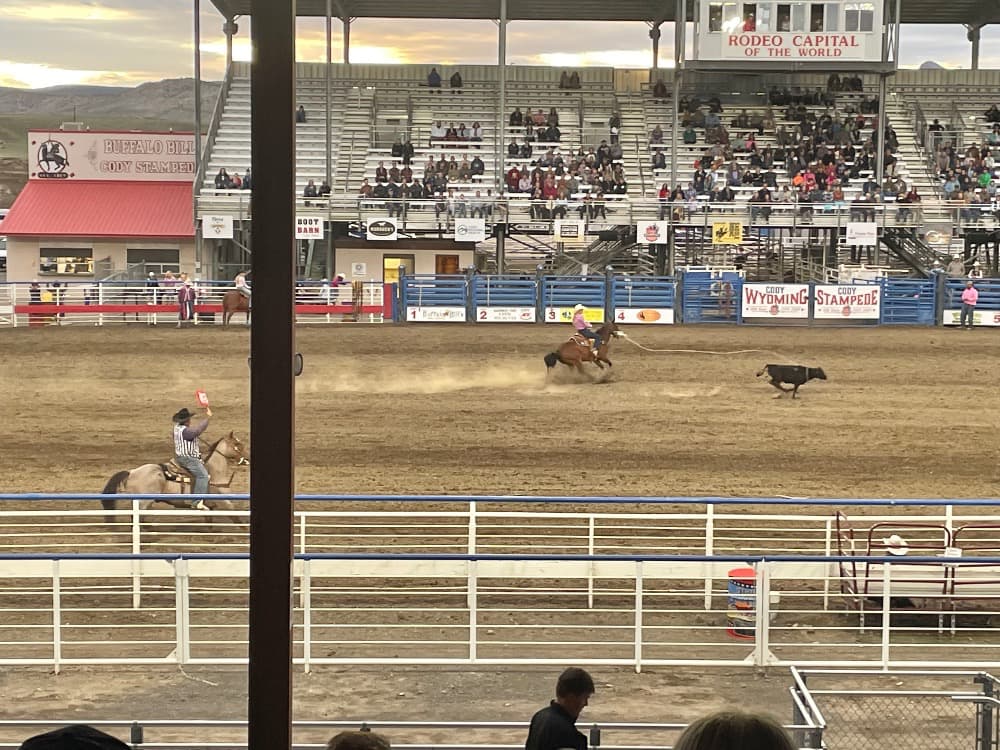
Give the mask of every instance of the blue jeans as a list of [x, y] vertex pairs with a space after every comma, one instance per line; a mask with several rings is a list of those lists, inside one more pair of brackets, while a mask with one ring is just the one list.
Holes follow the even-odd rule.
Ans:
[[200, 459], [186, 456], [176, 456], [177, 463], [189, 471], [194, 478], [192, 490], [192, 494], [197, 496], [207, 494], [209, 490], [209, 473]]
[[579, 333], [585, 337], [594, 341], [593, 345], [595, 349], [599, 349], [601, 345], [601, 336], [591, 329], [590, 328], [580, 329]]
[[975, 306], [967, 303], [963, 303], [961, 308], [960, 317], [960, 327], [965, 327], [967, 322], [969, 328], [974, 327], [974, 318]]

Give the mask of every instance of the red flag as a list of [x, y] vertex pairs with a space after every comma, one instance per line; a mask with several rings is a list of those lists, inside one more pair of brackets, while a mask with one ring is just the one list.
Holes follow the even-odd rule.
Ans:
[[197, 401], [199, 405], [206, 408], [209, 407], [209, 400], [207, 394], [204, 390], [198, 389], [195, 393]]

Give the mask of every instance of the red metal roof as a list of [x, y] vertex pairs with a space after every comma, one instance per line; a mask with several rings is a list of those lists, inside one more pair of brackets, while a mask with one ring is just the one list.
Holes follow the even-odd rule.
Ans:
[[8, 236], [48, 236], [187, 238], [194, 237], [192, 191], [191, 183], [161, 182], [112, 182], [108, 181], [32, 180], [22, 190], [3, 222], [3, 233]]

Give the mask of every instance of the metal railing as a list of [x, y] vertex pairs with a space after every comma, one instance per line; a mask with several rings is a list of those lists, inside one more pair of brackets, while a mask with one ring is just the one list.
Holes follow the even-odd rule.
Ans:
[[231, 63], [226, 72], [221, 87], [218, 93], [205, 140], [200, 144], [201, 152], [201, 158], [199, 164], [199, 170], [194, 179], [194, 195], [197, 196], [204, 183], [208, 162], [209, 153], [214, 146], [215, 140], [221, 125], [222, 116], [233, 80], [233, 69]]

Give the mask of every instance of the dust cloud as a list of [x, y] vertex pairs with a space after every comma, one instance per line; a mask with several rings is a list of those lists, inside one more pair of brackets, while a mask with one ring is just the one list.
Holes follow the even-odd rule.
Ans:
[[308, 383], [307, 390], [311, 392], [369, 393], [376, 394], [435, 394], [477, 389], [512, 389], [521, 390], [528, 388], [539, 390], [545, 387], [544, 367], [514, 366], [413, 368], [389, 373], [364, 369], [350, 370], [339, 369], [335, 375], [325, 376], [322, 383]]

